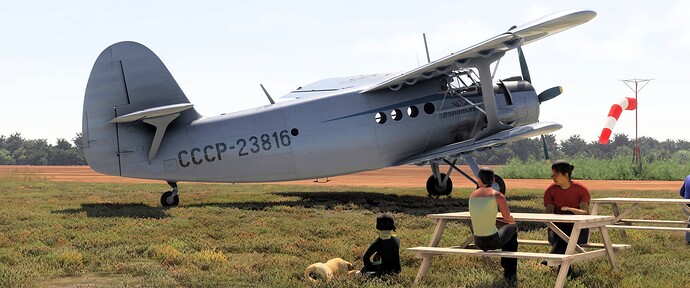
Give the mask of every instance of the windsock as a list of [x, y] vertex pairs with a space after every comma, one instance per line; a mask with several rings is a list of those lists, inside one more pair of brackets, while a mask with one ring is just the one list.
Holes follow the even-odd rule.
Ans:
[[637, 106], [637, 101], [635, 98], [625, 97], [621, 102], [617, 104], [613, 104], [608, 114], [607, 120], [600, 136], [599, 141], [600, 144], [607, 144], [609, 140], [610, 136], [615, 125], [623, 110], [635, 110]]

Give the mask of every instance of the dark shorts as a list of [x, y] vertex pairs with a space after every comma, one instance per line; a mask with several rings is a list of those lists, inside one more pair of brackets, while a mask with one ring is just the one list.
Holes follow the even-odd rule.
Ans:
[[497, 233], [487, 236], [474, 236], [475, 245], [484, 251], [499, 249], [502, 249], [517, 233], [517, 226], [514, 224], [509, 224], [500, 228]]

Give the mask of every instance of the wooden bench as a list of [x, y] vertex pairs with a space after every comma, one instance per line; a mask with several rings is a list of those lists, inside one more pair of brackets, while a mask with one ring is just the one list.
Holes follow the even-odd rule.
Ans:
[[608, 228], [621, 229], [643, 230], [647, 230], [668, 231], [681, 231], [690, 232], [690, 228], [674, 227], [669, 227], [647, 226], [639, 226], [625, 225], [621, 225], [615, 224], [617, 225], [607, 225]]
[[549, 266], [559, 265], [564, 259], [568, 259], [573, 257], [573, 255], [555, 254], [546, 253], [501, 251], [495, 250], [485, 251], [478, 249], [473, 249], [450, 247], [414, 247], [406, 249], [411, 252], [415, 252], [419, 258], [423, 258], [427, 256], [437, 256], [446, 254], [449, 255], [463, 255], [489, 257], [499, 257], [542, 260], [543, 259], [547, 260]]
[[652, 230], [667, 231], [681, 231], [690, 232], [690, 228], [682, 227], [675, 227], [653, 226], [640, 226], [626, 225], [622, 225], [622, 223], [629, 224], [639, 223], [643, 223], [667, 225], [690, 225], [689, 221], [658, 220], [637, 219], [622, 219], [616, 224], [606, 226], [609, 228], [622, 229]]
[[[552, 246], [553, 244], [545, 240], [518, 239], [518, 244], [529, 245]], [[453, 246], [449, 248], [463, 248], [480, 249], [473, 244], [473, 237], [468, 237], [468, 240], [460, 246]], [[586, 243], [577, 245], [581, 248], [592, 248], [601, 249], [605, 248], [605, 245], [602, 243]], [[617, 252], [620, 250], [631, 248], [631, 244], [615, 244], [611, 244], [613, 251]], [[584, 252], [584, 249], [582, 250], [578, 252]]]
[[[518, 243], [521, 244], [536, 245], [551, 246], [552, 244], [547, 241], [543, 240], [518, 239]], [[605, 245], [602, 243], [587, 243], [583, 244], [578, 245], [584, 248], [605, 248]], [[612, 246], [613, 250], [617, 252], [617, 251], [630, 248], [632, 246], [629, 244], [612, 244]]]
[[[406, 250], [416, 253], [419, 258], [423, 258], [426, 256], [437, 256], [446, 254], [451, 255], [463, 255], [489, 257], [500, 257], [526, 259], [547, 260], [547, 265], [552, 266], [559, 265], [563, 259], [573, 259], [573, 263], [601, 256], [606, 252], [602, 250], [599, 250], [581, 253], [573, 255], [556, 254], [532, 252], [524, 252], [500, 251], [496, 250], [484, 251], [470, 244], [467, 248], [462, 248], [458, 246], [452, 247], [428, 247], [424, 246], [409, 248]], [[548, 241], [536, 240], [525, 240], [521, 239], [517, 242], [522, 244], [551, 246]], [[588, 243], [579, 245], [584, 248], [596, 248], [601, 249], [605, 248], [604, 243]], [[631, 248], [630, 244], [612, 244], [614, 252], [615, 251]]]

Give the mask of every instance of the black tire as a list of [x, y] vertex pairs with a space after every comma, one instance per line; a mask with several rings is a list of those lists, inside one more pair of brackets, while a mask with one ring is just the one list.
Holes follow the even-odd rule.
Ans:
[[[449, 177], [446, 181], [445, 187], [441, 187], [438, 183], [438, 181], [432, 174], [428, 179], [426, 184], [426, 188], [430, 198], [431, 197], [437, 198], [440, 196], [446, 196], [452, 194], [453, 185], [452, 181]], [[439, 175], [443, 178], [446, 177], [446, 174], [442, 173]]]
[[494, 182], [499, 185], [499, 189], [498, 191], [504, 195], [505, 195], [506, 191], [506, 185], [503, 179], [499, 175], [495, 175], [495, 179]]
[[178, 195], [174, 195], [172, 203], [169, 203], [168, 200], [173, 193], [172, 191], [168, 191], [164, 193], [163, 193], [160, 200], [162, 206], [165, 207], [173, 207], [178, 205], [179, 203], [179, 199]]

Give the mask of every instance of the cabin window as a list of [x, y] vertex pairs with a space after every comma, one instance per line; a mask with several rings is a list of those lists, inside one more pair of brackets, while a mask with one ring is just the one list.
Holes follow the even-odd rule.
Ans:
[[291, 135], [294, 136], [298, 136], [299, 132], [298, 129], [294, 128], [292, 129], [291, 130]]
[[428, 114], [433, 114], [435, 111], [435, 106], [431, 103], [426, 103], [424, 106], [424, 111]]
[[413, 118], [417, 117], [419, 114], [419, 109], [415, 106], [410, 106], [409, 108], [408, 106], [407, 112], [408, 116], [412, 117]]
[[382, 112], [377, 112], [375, 116], [375, 119], [378, 124], [383, 124], [385, 123], [387, 119], [386, 114]]
[[393, 109], [395, 110], [391, 111], [391, 118], [396, 121], [397, 121], [401, 120], [403, 115], [401, 111], [398, 109]]

